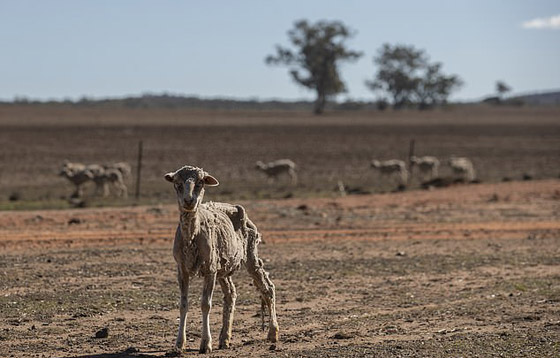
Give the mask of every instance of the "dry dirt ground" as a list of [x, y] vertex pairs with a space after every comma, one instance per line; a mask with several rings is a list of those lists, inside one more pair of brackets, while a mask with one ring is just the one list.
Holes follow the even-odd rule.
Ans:
[[[317, 199], [312, 198], [242, 202], [266, 239], [260, 250], [277, 289], [280, 342], [274, 346], [266, 342], [259, 315], [259, 300], [245, 272], [234, 277], [239, 294], [231, 350], [212, 352], [213, 357], [559, 357], [560, 346], [560, 180], [546, 180], [460, 186], [436, 190]], [[171, 248], [177, 217], [175, 205], [52, 211], [0, 212], [0, 357], [162, 357], [172, 355], [178, 316], [178, 290]], [[196, 280], [191, 291], [188, 331], [189, 349], [184, 356], [196, 356], [200, 337], [200, 280]], [[221, 292], [217, 288], [210, 317], [215, 349], [221, 321]], [[108, 338], [95, 338], [96, 331], [108, 327]]]
[[[142, 203], [170, 202], [174, 195], [161, 175], [185, 164], [193, 164], [206, 168], [222, 182], [212, 196], [229, 200], [334, 195], [339, 180], [350, 187], [374, 193], [393, 190], [396, 186], [395, 181], [377, 176], [370, 168], [370, 160], [406, 159], [409, 152], [409, 140], [415, 139], [415, 153], [420, 156], [433, 154], [443, 162], [439, 173], [444, 177], [452, 171], [443, 163], [452, 155], [469, 157], [473, 162], [479, 179], [485, 182], [499, 182], [505, 177], [520, 181], [525, 173], [535, 179], [558, 178], [560, 174], [560, 108], [461, 107], [435, 111], [331, 112], [319, 117], [305, 112], [228, 111], [80, 108], [57, 106], [0, 106], [0, 209], [27, 208], [61, 208], [69, 206], [61, 197], [68, 197], [74, 188], [57, 173], [65, 159], [85, 163], [104, 163], [127, 161], [133, 165], [133, 176], [126, 181], [132, 194], [135, 190], [138, 141], [143, 140]], [[271, 189], [263, 175], [255, 170], [256, 160], [267, 161], [289, 157], [298, 164], [299, 182], [297, 186], [287, 186], [284, 179]], [[92, 206], [113, 204], [93, 198]], [[94, 186], [90, 183], [86, 191], [90, 202]], [[410, 187], [418, 187], [418, 181], [415, 175]], [[19, 197], [19, 201], [8, 201], [13, 196]]]

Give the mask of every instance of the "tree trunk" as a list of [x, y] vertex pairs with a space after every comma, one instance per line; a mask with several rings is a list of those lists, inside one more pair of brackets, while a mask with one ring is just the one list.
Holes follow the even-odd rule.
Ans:
[[315, 115], [319, 115], [323, 114], [325, 105], [326, 103], [326, 98], [324, 94], [319, 92], [318, 93], [317, 98], [315, 102], [314, 113]]

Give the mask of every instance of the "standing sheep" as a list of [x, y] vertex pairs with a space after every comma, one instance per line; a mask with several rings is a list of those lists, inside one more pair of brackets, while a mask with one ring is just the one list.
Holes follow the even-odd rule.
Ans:
[[372, 160], [371, 164], [371, 168], [376, 170], [382, 175], [389, 176], [397, 175], [398, 180], [400, 185], [406, 185], [408, 178], [408, 172], [404, 161], [394, 159], [381, 162], [377, 160]]
[[280, 159], [265, 164], [261, 161], [256, 161], [256, 169], [261, 171], [266, 174], [269, 182], [274, 182], [280, 175], [285, 174], [289, 175], [293, 184], [297, 184], [297, 180], [296, 165], [292, 160], [288, 159]]
[[452, 157], [447, 161], [457, 179], [461, 179], [470, 182], [475, 179], [475, 173], [473, 165], [470, 159], [463, 157]]
[[93, 174], [89, 170], [84, 167], [80, 166], [81, 165], [76, 166], [71, 163], [66, 162], [59, 173], [59, 175], [64, 177], [68, 179], [71, 183], [75, 185], [75, 190], [71, 196], [71, 197], [75, 198], [79, 198], [83, 196], [83, 184], [93, 179]]
[[272, 342], [278, 341], [278, 328], [275, 304], [275, 287], [264, 270], [262, 260], [258, 258], [257, 246], [261, 239], [261, 235], [246, 214], [242, 206], [223, 203], [202, 203], [205, 188], [219, 185], [217, 180], [199, 167], [185, 166], [176, 171], [165, 174], [165, 179], [174, 184], [180, 216], [174, 242], [173, 253], [177, 264], [179, 285], [181, 293], [179, 329], [175, 347], [181, 352], [186, 347], [186, 320], [188, 308], [188, 291], [190, 279], [199, 274], [204, 280], [201, 304], [202, 312], [202, 329], [200, 353], [208, 353], [212, 351], [212, 340], [210, 332], [209, 319], [213, 290], [217, 279], [224, 294], [223, 323], [219, 341], [219, 349], [228, 348], [230, 344], [236, 297], [236, 291], [231, 275], [242, 266], [246, 267], [261, 295], [262, 302], [267, 305], [270, 320], [268, 338]]
[[91, 164], [85, 167], [92, 173], [93, 177], [92, 179], [95, 185], [95, 195], [100, 195], [104, 197], [108, 196], [109, 192], [106, 178], [105, 173], [105, 169], [103, 166], [96, 164]]
[[94, 177], [94, 181], [96, 180], [100, 181], [103, 188], [103, 193], [106, 197], [109, 193], [108, 183], [116, 190], [116, 196], [126, 198], [128, 194], [126, 185], [124, 184], [123, 175], [121, 171], [115, 168], [108, 168], [103, 171], [98, 177]]
[[410, 158], [411, 168], [411, 174], [414, 167], [417, 166], [419, 170], [421, 178], [423, 181], [434, 179], [438, 177], [438, 170], [440, 165], [440, 161], [435, 157], [431, 156], [417, 157], [413, 156]]

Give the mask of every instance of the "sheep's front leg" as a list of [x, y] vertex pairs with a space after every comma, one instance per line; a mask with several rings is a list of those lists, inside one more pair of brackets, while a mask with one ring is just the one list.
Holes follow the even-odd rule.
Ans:
[[81, 185], [76, 184], [75, 187], [76, 187], [74, 192], [71, 196], [71, 198], [81, 198], [83, 195], [83, 191]]
[[179, 329], [176, 342], [176, 347], [180, 352], [186, 348], [186, 323], [188, 308], [188, 300], [189, 278], [188, 274], [184, 272], [179, 268], [178, 271], [178, 278], [180, 290], [180, 316]]
[[237, 298], [236, 290], [232, 280], [231, 276], [229, 276], [224, 278], [220, 278], [219, 281], [224, 297], [223, 318], [223, 322], [222, 329], [220, 334], [219, 347], [220, 349], [229, 348], [232, 334], [232, 327], [233, 319], [235, 308], [236, 296]]
[[202, 335], [199, 353], [212, 353], [212, 342], [210, 330], [209, 315], [211, 308], [213, 291], [216, 279], [216, 273], [211, 273], [204, 277], [204, 284], [202, 297], [201, 301], [202, 317]]
[[107, 183], [105, 182], [103, 182], [101, 186], [102, 188], [102, 193], [103, 197], [108, 197], [109, 195], [109, 188]]

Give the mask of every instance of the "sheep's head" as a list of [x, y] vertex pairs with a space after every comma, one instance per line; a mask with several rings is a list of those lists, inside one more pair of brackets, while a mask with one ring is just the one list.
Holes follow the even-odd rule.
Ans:
[[261, 170], [265, 168], [265, 164], [261, 161], [257, 161], [255, 164], [255, 169], [261, 169]]
[[380, 162], [377, 160], [372, 160], [371, 163], [371, 168], [379, 168], [380, 166]]
[[204, 171], [203, 169], [191, 166], [184, 166], [176, 171], [165, 174], [164, 178], [168, 181], [174, 184], [174, 186], [180, 211], [189, 212], [195, 212], [202, 201], [204, 194], [204, 186], [216, 186], [220, 184], [216, 179]]

